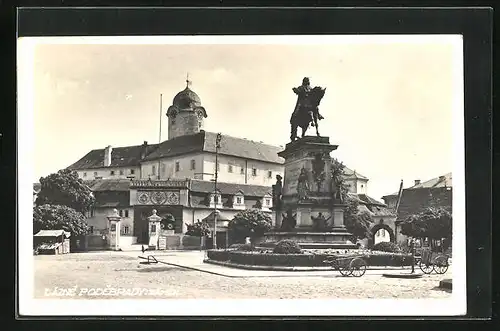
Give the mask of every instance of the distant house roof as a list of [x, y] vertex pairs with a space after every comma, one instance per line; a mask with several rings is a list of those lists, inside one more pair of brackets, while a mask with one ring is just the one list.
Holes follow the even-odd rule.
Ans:
[[[215, 153], [216, 149], [216, 133], [202, 131], [198, 133], [190, 135], [181, 136], [162, 142], [158, 149], [148, 155], [144, 160], [152, 160], [160, 158], [169, 157], [190, 153], [201, 152], [206, 152]], [[249, 159], [257, 160], [272, 163], [283, 164], [284, 160], [276, 154], [283, 149], [282, 148], [250, 140], [230, 136], [226, 135], [222, 135], [219, 152], [222, 155], [234, 156]]]
[[[228, 194], [233, 195], [237, 194], [241, 191], [246, 196], [262, 197], [268, 194], [272, 194], [272, 190], [271, 187], [254, 185], [240, 184], [218, 182], [217, 187], [221, 194]], [[210, 193], [214, 192], [214, 182], [208, 181], [195, 180], [191, 180], [190, 190], [194, 192], [206, 193]]]
[[[110, 167], [116, 167], [139, 166], [141, 159], [141, 155], [145, 156], [149, 154], [159, 146], [156, 143], [151, 145], [142, 145], [122, 147], [113, 147], [111, 153], [111, 162]], [[67, 168], [71, 170], [76, 170], [98, 168], [104, 167], [104, 157], [105, 149], [95, 149], [86, 154], [85, 156]]]
[[61, 229], [62, 230], [41, 230], [33, 236], [40, 237], [58, 237], [63, 235], [67, 238], [71, 237], [70, 236], [70, 232], [67, 232]]
[[[437, 188], [452, 187], [452, 174], [451, 172], [446, 174], [420, 183], [412, 186], [405, 189], [403, 190], [407, 190], [423, 188]], [[383, 198], [398, 196], [399, 192], [394, 192], [396, 193], [389, 194], [382, 197]]]
[[107, 208], [117, 207], [119, 206], [124, 207], [130, 205], [130, 195], [129, 191], [121, 191], [117, 190], [113, 191], [109, 190], [110, 191], [96, 191], [94, 194], [96, 199], [94, 207]]
[[419, 184], [417, 184], [407, 189], [429, 188], [435, 188], [452, 187], [452, 174], [451, 172], [446, 174], [426, 181]]

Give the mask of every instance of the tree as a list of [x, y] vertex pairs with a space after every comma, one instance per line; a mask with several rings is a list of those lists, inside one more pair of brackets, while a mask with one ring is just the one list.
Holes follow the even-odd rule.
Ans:
[[78, 212], [84, 213], [89, 210], [95, 201], [95, 199], [89, 187], [85, 185], [76, 172], [64, 169], [59, 171], [56, 173], [40, 178], [41, 189], [35, 202], [35, 204], [40, 206], [45, 204], [65, 206], [72, 208]]
[[266, 213], [260, 210], [256, 209], [248, 209], [237, 213], [231, 221], [229, 222], [228, 227], [229, 230], [236, 240], [241, 240], [247, 237], [253, 238], [262, 236], [266, 232], [270, 231], [272, 226], [271, 217]]
[[35, 234], [41, 230], [57, 230], [62, 229], [71, 233], [72, 236], [78, 236], [86, 234], [89, 229], [84, 215], [69, 207], [66, 206], [45, 204], [43, 205], [33, 207], [33, 232]]
[[331, 176], [333, 188], [337, 198], [344, 202], [347, 206], [344, 212], [344, 224], [349, 232], [358, 239], [363, 239], [370, 236], [370, 230], [372, 223], [372, 218], [369, 212], [365, 210], [360, 212], [358, 199], [349, 196], [349, 191], [346, 183], [345, 182], [345, 175], [344, 171], [345, 167], [342, 162], [341, 162], [336, 159], [332, 159]]
[[420, 238], [441, 239], [451, 239], [452, 235], [452, 216], [449, 210], [443, 207], [429, 207], [417, 214], [411, 215], [401, 223], [401, 233], [408, 236]]
[[209, 226], [206, 222], [198, 221], [196, 223], [192, 224], [188, 224], [187, 227], [186, 235], [201, 237], [207, 236], [210, 232], [210, 230]]
[[346, 228], [351, 234], [358, 239], [362, 239], [370, 237], [370, 230], [372, 223], [372, 217], [368, 211], [359, 211], [359, 202], [355, 198], [347, 196], [346, 201], [347, 206], [344, 212], [344, 224]]

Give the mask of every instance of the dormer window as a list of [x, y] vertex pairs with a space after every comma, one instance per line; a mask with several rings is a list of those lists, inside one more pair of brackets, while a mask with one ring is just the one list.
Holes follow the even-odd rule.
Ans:
[[257, 170], [258, 169], [254, 168], [252, 170], [252, 176], [257, 176]]
[[261, 203], [262, 209], [268, 209], [272, 208], [272, 198], [271, 194], [268, 193], [262, 198]]
[[110, 175], [113, 176], [115, 175], [115, 171], [111, 170], [113, 171], [110, 171]]
[[245, 209], [244, 194], [240, 189], [233, 197], [233, 208], [238, 209]]
[[216, 191], [215, 193], [211, 193], [210, 198], [210, 205], [212, 208], [217, 207], [222, 207], [222, 199], [220, 191]]

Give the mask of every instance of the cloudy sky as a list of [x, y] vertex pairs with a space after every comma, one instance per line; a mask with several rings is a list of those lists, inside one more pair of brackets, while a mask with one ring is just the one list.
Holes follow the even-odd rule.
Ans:
[[368, 185], [369, 194], [375, 198], [397, 191], [401, 178], [408, 187], [417, 179], [426, 180], [452, 171], [452, 127], [453, 97], [460, 93], [454, 86], [453, 56], [456, 49], [449, 43], [435, 41], [414, 43], [409, 36], [404, 42], [322, 43], [305, 45], [297, 44], [159, 44], [149, 45], [111, 44], [40, 44], [34, 47], [33, 87], [34, 145], [34, 180], [72, 164], [91, 150], [111, 145], [116, 147], [158, 142], [160, 94], [163, 94], [162, 137], [167, 138], [166, 111], [176, 93], [185, 88], [186, 72], [209, 115], [204, 124], [206, 130], [283, 146], [289, 141], [289, 117], [297, 100], [291, 88], [300, 85], [303, 76], [311, 77], [311, 84], [328, 88], [320, 109], [325, 118], [320, 124], [320, 133], [330, 137], [331, 143], [340, 145], [334, 154], [349, 167], [370, 178]]

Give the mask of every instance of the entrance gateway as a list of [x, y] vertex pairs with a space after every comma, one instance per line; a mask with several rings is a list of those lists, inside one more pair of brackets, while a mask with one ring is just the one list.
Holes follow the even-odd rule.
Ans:
[[149, 218], [152, 214], [152, 210], [156, 210], [156, 215], [160, 218], [158, 231], [173, 231], [175, 234], [183, 232], [183, 210], [187, 207], [188, 185], [188, 180], [169, 180], [161, 181], [139, 180], [132, 180], [130, 188], [130, 204], [134, 210], [134, 232], [137, 236], [137, 243], [145, 245], [149, 245], [150, 238], [150, 225]]

